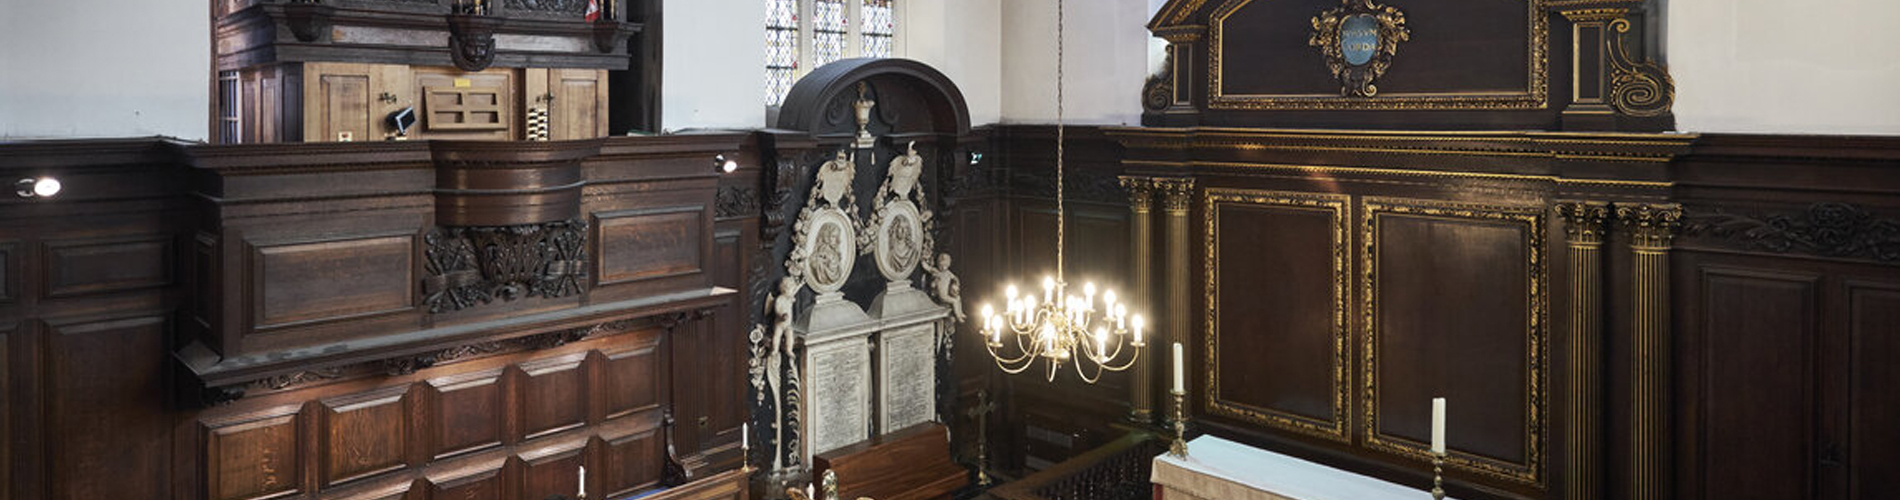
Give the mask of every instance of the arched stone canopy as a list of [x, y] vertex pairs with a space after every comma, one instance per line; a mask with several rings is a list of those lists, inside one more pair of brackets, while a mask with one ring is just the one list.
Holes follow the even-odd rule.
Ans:
[[894, 118], [903, 123], [886, 123], [891, 127], [909, 132], [930, 132], [959, 135], [967, 133], [971, 128], [968, 107], [959, 89], [949, 78], [934, 68], [915, 60], [886, 58], [858, 58], [838, 61], [816, 69], [794, 85], [781, 108], [776, 124], [777, 128], [802, 131], [817, 135], [855, 131], [856, 123], [848, 113], [838, 117], [837, 108], [842, 101], [844, 110], [849, 110], [849, 103], [856, 100], [859, 82], [868, 82], [875, 92], [916, 92], [916, 99], [879, 99], [880, 103], [921, 103], [923, 109], [884, 109], [875, 111], [887, 122]]

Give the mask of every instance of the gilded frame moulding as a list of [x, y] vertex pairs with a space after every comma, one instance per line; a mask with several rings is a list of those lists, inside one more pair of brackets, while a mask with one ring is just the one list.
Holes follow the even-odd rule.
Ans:
[[1423, 461], [1431, 460], [1430, 444], [1380, 433], [1378, 413], [1378, 344], [1379, 330], [1377, 300], [1378, 222], [1381, 215], [1390, 215], [1505, 223], [1523, 226], [1527, 240], [1528, 308], [1526, 337], [1527, 359], [1525, 463], [1515, 463], [1447, 448], [1446, 465], [1473, 471], [1488, 476], [1538, 487], [1543, 487], [1545, 445], [1548, 441], [1548, 405], [1545, 363], [1548, 358], [1549, 298], [1547, 264], [1545, 254], [1547, 221], [1546, 208], [1475, 204], [1433, 200], [1376, 197], [1364, 197], [1360, 203], [1361, 225], [1361, 277], [1363, 328], [1362, 342], [1364, 398], [1364, 443], [1369, 448]]
[[1527, 82], [1523, 92], [1467, 92], [1388, 94], [1378, 97], [1359, 97], [1313, 94], [1229, 94], [1224, 89], [1224, 24], [1228, 17], [1255, 0], [1227, 0], [1210, 14], [1208, 20], [1209, 42], [1208, 46], [1209, 76], [1208, 108], [1226, 110], [1450, 110], [1547, 109], [1549, 102], [1549, 17], [1545, 9], [1545, 0], [1526, 0], [1528, 38], [1527, 47]]
[[[1350, 411], [1348, 404], [1350, 389], [1350, 344], [1349, 340], [1347, 276], [1350, 195], [1215, 188], [1208, 188], [1205, 195], [1206, 265], [1206, 331], [1204, 343], [1210, 359], [1207, 364], [1206, 407], [1212, 413], [1301, 434], [1349, 444]], [[1269, 207], [1305, 211], [1325, 211], [1332, 220], [1334, 308], [1332, 326], [1334, 344], [1332, 420], [1323, 420], [1273, 409], [1224, 400], [1220, 397], [1219, 326], [1219, 215], [1223, 206]]]

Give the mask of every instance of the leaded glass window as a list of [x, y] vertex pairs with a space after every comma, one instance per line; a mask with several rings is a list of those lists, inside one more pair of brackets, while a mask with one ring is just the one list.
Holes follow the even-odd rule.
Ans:
[[895, 24], [892, 0], [863, 0], [861, 38], [863, 45], [862, 56], [882, 58], [891, 56]]
[[766, 93], [766, 105], [776, 105], [782, 102], [796, 78], [799, 58], [799, 43], [798, 0], [767, 0], [766, 35], [766, 73], [765, 77]]
[[859, 57], [894, 57], [900, 50], [896, 41], [897, 0], [766, 0], [765, 100], [768, 106], [779, 105], [799, 78], [811, 70], [841, 59]]
[[844, 0], [812, 0], [814, 11], [812, 30], [813, 49], [812, 68], [820, 67], [845, 57], [847, 35], [850, 27], [846, 4]]

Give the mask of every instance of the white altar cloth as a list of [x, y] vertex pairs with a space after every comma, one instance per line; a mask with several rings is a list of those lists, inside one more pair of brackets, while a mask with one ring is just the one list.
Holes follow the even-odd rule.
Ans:
[[1212, 436], [1203, 436], [1188, 442], [1188, 457], [1181, 459], [1164, 454], [1154, 459], [1151, 481], [1160, 488], [1163, 500], [1430, 500], [1429, 492], [1244, 445]]

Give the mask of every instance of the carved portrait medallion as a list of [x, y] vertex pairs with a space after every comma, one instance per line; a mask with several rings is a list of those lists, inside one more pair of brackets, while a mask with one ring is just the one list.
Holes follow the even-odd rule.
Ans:
[[827, 293], [839, 290], [850, 276], [857, 254], [855, 236], [850, 220], [842, 211], [834, 208], [815, 212], [811, 220], [811, 229], [805, 233], [807, 239], [800, 243], [806, 257], [807, 282], [817, 293]]
[[917, 267], [925, 250], [923, 243], [923, 229], [917, 207], [909, 201], [895, 200], [883, 207], [883, 216], [879, 225], [875, 253], [880, 271], [888, 280], [895, 281], [907, 279]]

